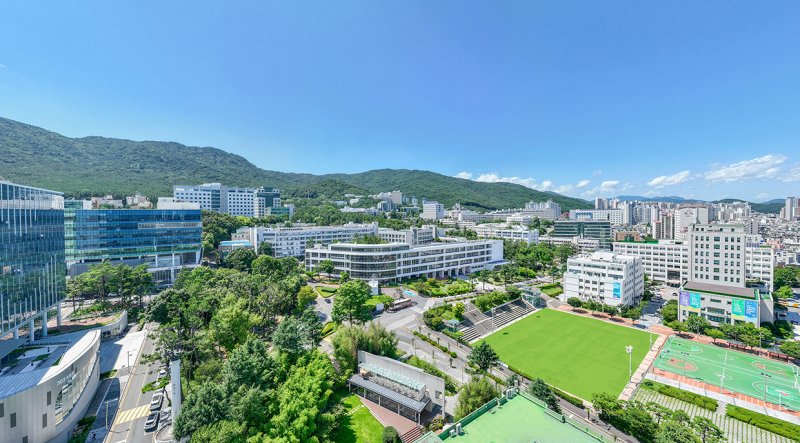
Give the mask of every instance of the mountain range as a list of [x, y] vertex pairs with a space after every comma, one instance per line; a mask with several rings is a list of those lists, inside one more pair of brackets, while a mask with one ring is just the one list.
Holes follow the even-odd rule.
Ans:
[[[624, 201], [661, 202], [667, 202], [680, 204], [685, 203], [729, 203], [738, 201], [747, 202], [746, 200], [740, 199], [725, 199], [712, 201], [708, 201], [696, 199], [687, 199], [682, 197], [676, 196], [650, 197], [631, 195], [622, 195], [615, 198]], [[749, 202], [752, 210], [764, 213], [779, 213], [784, 206], [784, 200], [780, 199], [773, 199], [768, 201], [759, 203], [753, 202]]]
[[118, 197], [139, 193], [152, 197], [172, 195], [172, 186], [213, 182], [242, 187], [274, 187], [282, 190], [284, 197], [301, 197], [342, 199], [346, 193], [365, 195], [387, 191], [400, 190], [407, 195], [436, 200], [448, 207], [458, 203], [470, 208], [486, 210], [521, 207], [527, 202], [553, 200], [565, 210], [592, 207], [588, 201], [551, 192], [542, 192], [512, 183], [483, 183], [420, 170], [384, 169], [352, 174], [324, 174], [290, 173], [260, 169], [241, 156], [215, 148], [186, 146], [175, 142], [137, 141], [96, 136], [71, 138], [38, 127], [0, 117], [0, 177], [22, 184], [61, 191], [68, 197], [84, 198], [89, 196], [111, 194]]

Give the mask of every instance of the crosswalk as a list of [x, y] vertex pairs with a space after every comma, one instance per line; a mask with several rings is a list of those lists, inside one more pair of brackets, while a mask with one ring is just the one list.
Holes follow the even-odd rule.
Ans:
[[149, 405], [143, 405], [138, 407], [129, 409], [118, 413], [117, 417], [113, 425], [115, 425], [135, 420], [139, 418], [147, 416], [149, 412]]

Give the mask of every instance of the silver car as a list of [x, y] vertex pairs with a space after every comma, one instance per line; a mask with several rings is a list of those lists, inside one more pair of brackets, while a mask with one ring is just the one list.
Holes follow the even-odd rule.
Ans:
[[159, 418], [159, 414], [155, 412], [151, 412], [148, 416], [145, 422], [144, 426], [144, 430], [147, 432], [154, 431], [157, 427], [158, 422]]
[[150, 411], [154, 411], [159, 410], [161, 406], [163, 401], [163, 393], [161, 392], [158, 392], [154, 393], [150, 403]]

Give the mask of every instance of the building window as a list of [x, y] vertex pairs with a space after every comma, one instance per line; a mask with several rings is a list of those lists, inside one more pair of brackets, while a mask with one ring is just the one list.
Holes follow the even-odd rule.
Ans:
[[16, 427], [16, 413], [11, 413], [10, 416], [10, 427], [12, 428]]
[[4, 403], [0, 403], [0, 418], [4, 417]]
[[52, 399], [52, 391], [48, 391], [47, 394], [46, 399], [47, 397], [46, 403], [47, 401], [47, 406], [51, 405]]
[[42, 415], [42, 427], [45, 428], [47, 427], [47, 413], [46, 413]]

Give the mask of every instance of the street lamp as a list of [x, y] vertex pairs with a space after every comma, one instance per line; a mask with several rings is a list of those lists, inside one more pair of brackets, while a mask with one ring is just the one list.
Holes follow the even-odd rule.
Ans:
[[764, 372], [760, 372], [762, 373], [760, 374], [764, 376], [764, 401], [767, 402], [767, 380], [768, 378], [772, 378], [772, 376]]
[[629, 382], [632, 378], [632, 356], [633, 346], [629, 345], [624, 348], [629, 356]]

